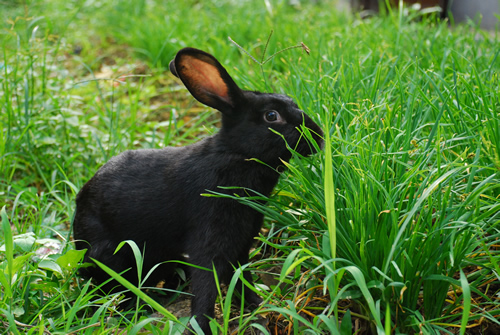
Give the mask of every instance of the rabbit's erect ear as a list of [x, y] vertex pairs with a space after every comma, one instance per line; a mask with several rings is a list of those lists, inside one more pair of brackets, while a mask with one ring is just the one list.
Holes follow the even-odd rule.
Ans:
[[181, 79], [186, 87], [197, 100], [226, 114], [233, 114], [237, 109], [236, 107], [242, 103], [243, 99], [243, 93], [220, 63], [211, 55], [203, 51], [192, 48], [184, 48], [178, 52], [174, 60], [169, 63], [170, 71], [176, 76]]

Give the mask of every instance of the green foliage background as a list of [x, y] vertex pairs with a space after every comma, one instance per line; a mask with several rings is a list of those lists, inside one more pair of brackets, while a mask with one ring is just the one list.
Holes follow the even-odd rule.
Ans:
[[[266, 235], [259, 238], [251, 267], [254, 272], [275, 277], [276, 283], [259, 282], [266, 305], [238, 319], [241, 328], [256, 327], [267, 333], [288, 327], [296, 333], [352, 333], [356, 319], [362, 323], [361, 333], [466, 332], [466, 326], [489, 330], [498, 328], [500, 186], [499, 34], [480, 30], [471, 22], [455, 27], [410, 8], [395, 9], [379, 17], [364, 18], [337, 11], [335, 1], [301, 2], [293, 6], [287, 1], [66, 1], [13, 1], [1, 6], [0, 111], [0, 200], [2, 219], [0, 266], [2, 330], [11, 333], [103, 333], [116, 331], [165, 333], [179, 331], [187, 321], [151, 317], [139, 306], [133, 315], [126, 315], [116, 306], [120, 296], [101, 296], [94, 286], [75, 275], [82, 254], [72, 249], [69, 230], [77, 191], [109, 158], [127, 149], [186, 145], [217, 130], [217, 113], [197, 104], [167, 71], [166, 66], [180, 48], [191, 45], [214, 54], [242, 88], [285, 93], [294, 98], [302, 109], [323, 125], [328, 141], [324, 152], [313, 157], [293, 160], [264, 208], [246, 199], [240, 199], [266, 213]], [[229, 36], [259, 60], [302, 41], [312, 52], [297, 48], [280, 53], [261, 67], [228, 40]], [[272, 315], [268, 330], [255, 322], [257, 314]], [[220, 330], [227, 332], [230, 315], [226, 313]], [[272, 29], [274, 33], [264, 55], [266, 41]]]

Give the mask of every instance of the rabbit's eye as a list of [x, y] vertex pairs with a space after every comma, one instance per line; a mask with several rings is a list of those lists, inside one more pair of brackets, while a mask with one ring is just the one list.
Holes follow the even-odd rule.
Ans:
[[277, 111], [273, 110], [269, 110], [271, 111], [266, 111], [264, 115], [266, 121], [269, 122], [275, 122], [280, 120], [280, 115]]

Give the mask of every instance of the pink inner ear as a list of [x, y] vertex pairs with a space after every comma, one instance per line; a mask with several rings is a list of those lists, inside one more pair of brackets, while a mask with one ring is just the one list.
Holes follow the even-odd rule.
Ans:
[[199, 94], [204, 94], [208, 93], [217, 96], [225, 101], [230, 102], [227, 85], [222, 79], [218, 70], [214, 65], [210, 63], [191, 56], [186, 56], [182, 63], [184, 67], [183, 72], [187, 79], [189, 77], [190, 84], [197, 90]]

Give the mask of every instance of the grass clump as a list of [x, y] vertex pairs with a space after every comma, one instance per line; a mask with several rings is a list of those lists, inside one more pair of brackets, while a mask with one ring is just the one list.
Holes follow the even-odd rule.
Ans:
[[[165, 333], [183, 328], [171, 318], [150, 315], [143, 304], [129, 314], [119, 309], [120, 295], [103, 296], [96, 287], [79, 279], [76, 273], [82, 256], [73, 247], [69, 235], [76, 191], [111, 157], [127, 149], [186, 145], [211, 132], [218, 118], [212, 112], [200, 107], [167, 75], [165, 67], [179, 48], [190, 45], [215, 54], [243, 88], [288, 93], [325, 128], [327, 145], [322, 154], [292, 161], [265, 208], [246, 198], [242, 200], [266, 213], [266, 233], [259, 237], [250, 267], [259, 274], [259, 288], [266, 302], [260, 309], [237, 320], [242, 328], [255, 328], [270, 334], [288, 331], [298, 333], [466, 333], [473, 330], [495, 333], [498, 328], [499, 261], [498, 246], [500, 214], [499, 32], [485, 32], [470, 24], [454, 27], [414, 11], [400, 11], [364, 20], [332, 10], [334, 1], [292, 6], [285, 2], [198, 1], [174, 2], [141, 1], [91, 2], [86, 6], [57, 1], [35, 0], [26, 5], [14, 4], [2, 11], [0, 78], [0, 201], [2, 224], [0, 264], [2, 331], [12, 333], [103, 333], [115, 331]], [[229, 35], [258, 60], [302, 41], [310, 48], [310, 55], [298, 49], [280, 53], [260, 67], [228, 40]], [[221, 331], [228, 332], [231, 316], [226, 297]], [[271, 29], [275, 32], [266, 50], [266, 39]], [[260, 323], [257, 315], [266, 315], [267, 327]]]

